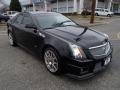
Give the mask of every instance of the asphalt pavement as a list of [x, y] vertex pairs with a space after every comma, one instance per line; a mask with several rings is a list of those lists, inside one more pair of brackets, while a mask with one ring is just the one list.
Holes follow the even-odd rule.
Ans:
[[112, 42], [114, 49], [112, 62], [108, 68], [104, 71], [89, 79], [85, 80], [80, 80], [72, 79], [68, 77], [63, 75], [59, 76], [55, 76], [48, 72], [45, 67], [43, 61], [40, 60], [40, 59], [29, 52], [19, 47], [13, 47], [9, 45], [7, 36], [6, 32], [6, 28], [2, 26], [2, 28], [0, 25], [0, 90], [120, 90], [120, 18], [115, 18], [108, 21], [108, 24], [92, 27], [91, 28], [108, 34], [110, 37], [110, 41]]

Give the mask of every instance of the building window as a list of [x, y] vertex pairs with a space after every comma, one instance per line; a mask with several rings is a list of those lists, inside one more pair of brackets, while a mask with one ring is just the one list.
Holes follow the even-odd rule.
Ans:
[[105, 2], [105, 0], [97, 0], [100, 2]]

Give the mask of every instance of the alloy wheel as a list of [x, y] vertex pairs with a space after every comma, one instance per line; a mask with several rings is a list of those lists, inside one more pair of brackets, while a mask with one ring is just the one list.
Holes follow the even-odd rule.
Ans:
[[45, 64], [47, 68], [50, 72], [54, 73], [58, 71], [58, 60], [55, 54], [52, 50], [47, 50], [44, 55]]
[[14, 44], [13, 39], [13, 37], [11, 33], [9, 33], [8, 36], [10, 45], [13, 45]]

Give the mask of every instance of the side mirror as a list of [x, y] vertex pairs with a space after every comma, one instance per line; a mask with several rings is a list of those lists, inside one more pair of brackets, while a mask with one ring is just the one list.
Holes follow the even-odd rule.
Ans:
[[38, 28], [34, 25], [30, 24], [26, 24], [25, 27], [25, 28], [36, 29]]

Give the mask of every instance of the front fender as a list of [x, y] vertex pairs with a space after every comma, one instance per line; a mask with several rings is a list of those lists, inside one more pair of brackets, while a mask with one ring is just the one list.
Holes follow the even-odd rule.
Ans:
[[63, 39], [59, 37], [49, 34], [47, 34], [44, 42], [45, 42], [45, 46], [48, 45], [49, 45], [55, 48], [59, 53], [62, 57], [66, 57], [70, 56], [70, 51], [69, 44], [67, 43], [68, 42]]

